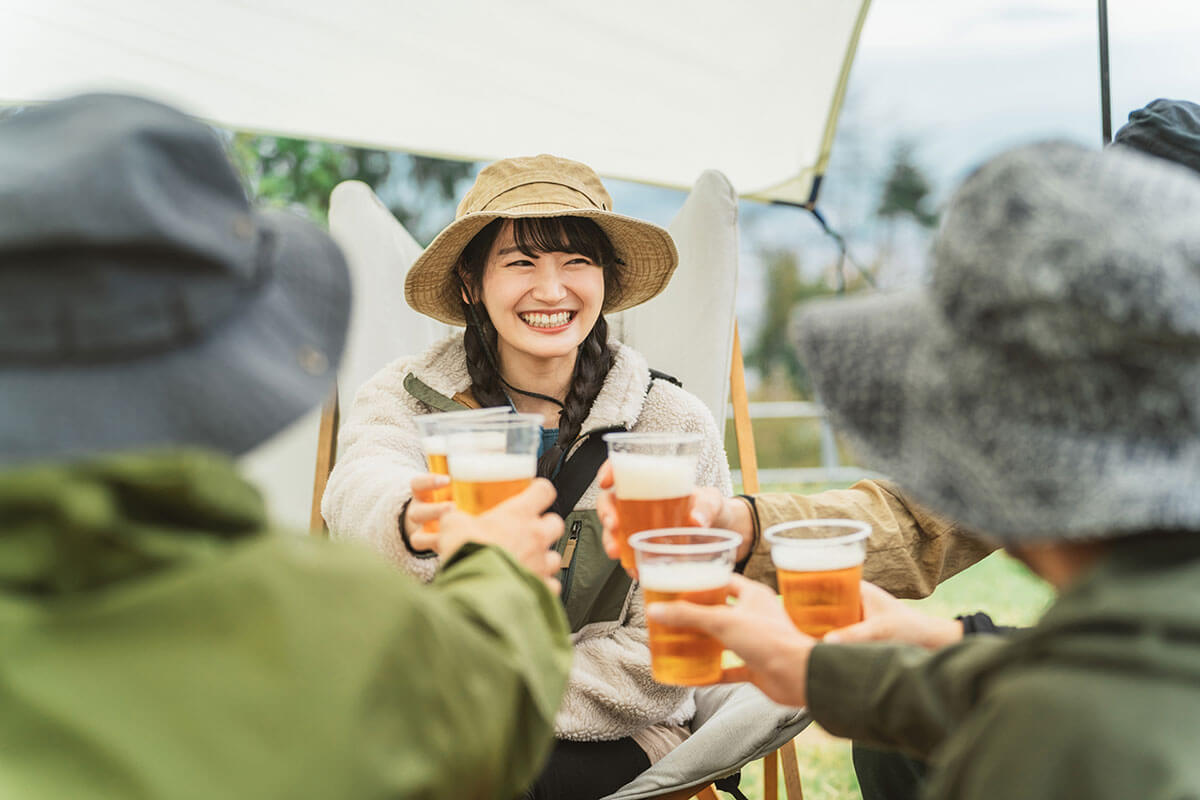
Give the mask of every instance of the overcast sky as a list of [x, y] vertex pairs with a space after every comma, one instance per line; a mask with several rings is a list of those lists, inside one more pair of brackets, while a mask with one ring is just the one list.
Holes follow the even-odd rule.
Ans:
[[[876, 201], [865, 176], [882, 172], [892, 141], [903, 136], [915, 141], [919, 161], [932, 176], [938, 201], [943, 201], [958, 180], [979, 161], [1016, 144], [1046, 137], [1066, 137], [1099, 148], [1101, 139], [1097, 6], [1094, 0], [1019, 2], [996, 0], [873, 0], [852, 72], [848, 100], [821, 200], [831, 223], [846, 233], [854, 250], [856, 233]], [[1110, 0], [1108, 9], [1113, 130], [1123, 123], [1128, 113], [1159, 96], [1200, 101], [1200, 0]], [[752, 328], [754, 313], [761, 303], [761, 270], [754, 255], [763, 246], [797, 247], [809, 265], [827, 263], [834, 250], [804, 213], [792, 210], [743, 208], [743, 249], [739, 309], [744, 328]], [[617, 205], [630, 213], [663, 216], [646, 189], [621, 186]], [[667, 220], [679, 204], [662, 202]]]

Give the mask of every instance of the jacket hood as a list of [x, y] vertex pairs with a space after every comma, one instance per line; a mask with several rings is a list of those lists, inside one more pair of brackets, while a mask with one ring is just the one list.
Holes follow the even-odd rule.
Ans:
[[38, 465], [0, 472], [0, 592], [36, 596], [58, 596], [95, 590], [123, 580], [145, 576], [181, 563], [216, 557], [232, 542], [262, 531], [266, 518], [263, 501], [255, 488], [240, 478], [227, 458], [202, 451], [173, 451], [116, 454], [81, 462]]
[[1110, 553], [1078, 583], [1065, 591], [1024, 644], [1040, 657], [1138, 674], [1155, 673], [1167, 680], [1200, 683], [1200, 533], [1160, 533], [1113, 541]]

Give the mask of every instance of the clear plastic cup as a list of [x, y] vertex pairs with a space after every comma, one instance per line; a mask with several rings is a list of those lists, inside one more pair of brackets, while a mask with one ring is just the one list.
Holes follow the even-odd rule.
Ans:
[[620, 547], [620, 559], [623, 567], [632, 571], [635, 565], [633, 551], [629, 545], [629, 536], [642, 531], [686, 526], [688, 522], [702, 436], [692, 433], [629, 433], [607, 433], [602, 437], [607, 444], [614, 477], [614, 501], [619, 519], [619, 528], [614, 535]]
[[542, 416], [537, 414], [509, 414], [501, 417], [448, 423], [443, 426], [452, 498], [457, 508], [469, 514], [480, 514], [527, 488], [536, 475], [537, 454], [541, 440]]
[[[635, 555], [641, 588], [647, 608], [653, 603], [680, 600], [707, 605], [720, 605], [726, 602], [737, 549], [743, 539], [739, 534], [726, 530], [691, 528], [670, 528], [636, 533], [629, 539]], [[650, 620], [648, 624], [652, 674], [656, 681], [666, 684], [689, 686], [707, 685], [718, 682], [722, 673], [722, 646], [719, 641], [697, 630], [667, 626]]]
[[785, 609], [797, 628], [810, 635], [819, 638], [829, 631], [861, 621], [863, 617], [860, 584], [870, 526], [863, 522], [846, 519], [817, 519], [791, 522], [773, 526], [766, 531]]
[[[415, 417], [414, 421], [418, 429], [429, 472], [449, 477], [445, 439], [443, 428], [448, 424], [477, 421], [506, 415], [513, 412], [509, 407], [492, 407], [481, 409], [467, 409], [459, 411], [433, 413]], [[450, 501], [452, 497], [450, 484], [445, 486], [416, 492], [416, 499], [429, 503]], [[439, 524], [436, 519], [423, 525], [423, 530], [428, 533], [435, 533], [439, 531]]]

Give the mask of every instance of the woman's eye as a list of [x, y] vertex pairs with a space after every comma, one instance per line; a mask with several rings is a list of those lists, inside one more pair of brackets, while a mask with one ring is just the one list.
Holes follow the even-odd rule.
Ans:
[[582, 265], [589, 266], [593, 264], [592, 260], [586, 257], [579, 256], [571, 259], [566, 263], [573, 265]]
[[533, 266], [532, 262], [527, 259], [519, 259], [506, 263], [505, 266], [510, 267], [514, 267]]

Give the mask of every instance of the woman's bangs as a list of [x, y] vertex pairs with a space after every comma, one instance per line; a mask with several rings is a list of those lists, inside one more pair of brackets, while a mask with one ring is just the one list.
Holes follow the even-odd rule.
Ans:
[[590, 219], [571, 217], [526, 217], [513, 219], [513, 234], [516, 246], [524, 253], [531, 255], [556, 252], [575, 253], [585, 256], [600, 265], [610, 265], [616, 258], [610, 241], [599, 226]]

